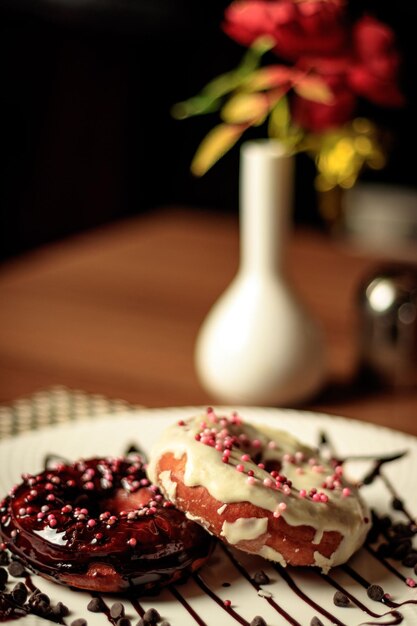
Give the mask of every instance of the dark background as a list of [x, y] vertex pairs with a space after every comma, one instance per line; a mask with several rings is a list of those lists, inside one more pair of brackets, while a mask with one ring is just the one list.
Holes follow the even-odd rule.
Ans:
[[[244, 50], [225, 36], [219, 26], [228, 0], [0, 0], [0, 130], [2, 162], [0, 174], [0, 257], [6, 258], [55, 239], [165, 204], [184, 204], [224, 211], [237, 211], [238, 150], [234, 150], [202, 179], [194, 179], [189, 172], [189, 165], [197, 145], [214, 122], [211, 116], [181, 122], [173, 120], [170, 114], [172, 104], [193, 95], [214, 76], [236, 65]], [[393, 131], [394, 141], [387, 170], [372, 176], [401, 184], [416, 185], [414, 158], [410, 158], [417, 136], [414, 112], [417, 101], [415, 81], [417, 38], [414, 32], [417, 7], [409, 0], [398, 0], [394, 3], [357, 0], [350, 3], [353, 12], [366, 6], [395, 29], [404, 59], [402, 82], [408, 101], [406, 110], [400, 112], [378, 112], [379, 122]], [[320, 226], [310, 182], [314, 172], [312, 163], [301, 155], [297, 175], [296, 220]]]

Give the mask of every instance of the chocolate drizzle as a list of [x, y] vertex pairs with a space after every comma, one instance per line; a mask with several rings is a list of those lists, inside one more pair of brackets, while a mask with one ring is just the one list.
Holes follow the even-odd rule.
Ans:
[[[373, 463], [371, 469], [361, 481], [365, 486], [379, 479], [391, 497], [391, 503], [398, 516], [403, 516], [406, 522], [398, 524], [390, 522], [373, 512], [373, 526], [364, 548], [371, 558], [375, 559], [393, 576], [407, 585], [410, 580], [394, 562], [399, 560], [390, 550], [395, 551], [398, 545], [403, 543], [410, 547], [417, 530], [413, 519], [405, 504], [383, 471], [384, 466], [401, 458], [404, 453], [375, 457], [367, 455], [345, 457], [342, 461], [368, 460]], [[63, 459], [50, 455], [42, 479], [35, 485], [26, 485], [25, 497], [19, 488], [13, 491], [3, 504], [1, 528], [3, 538], [17, 555], [20, 551], [24, 555], [26, 524], [36, 519], [36, 530], [43, 530], [46, 526], [47, 516], [38, 521], [36, 512], [41, 512], [42, 506], [50, 506], [50, 500], [46, 505], [37, 499], [39, 495], [27, 503], [24, 499], [31, 490], [41, 491], [46, 498], [51, 490], [46, 488], [47, 482], [52, 483], [47, 475], [57, 463], [62, 465]], [[339, 582], [336, 569], [329, 574], [323, 574], [314, 569], [309, 569], [309, 576], [314, 575], [319, 576], [324, 584], [346, 595], [353, 606], [367, 616], [369, 621], [356, 620], [365, 626], [397, 626], [405, 620], [399, 609], [406, 604], [417, 604], [417, 600], [409, 599], [396, 603], [386, 592], [379, 603], [369, 598], [369, 602], [359, 599]], [[87, 537], [93, 542], [94, 533], [101, 532], [101, 526], [85, 526], [89, 519], [94, 519], [101, 525], [100, 515], [104, 510], [102, 505], [107, 504], [110, 491], [102, 484], [102, 496], [92, 504], [89, 496], [89, 512], [86, 518], [79, 520], [61, 512], [62, 504], [58, 489], [52, 491], [59, 502], [47, 511], [49, 516], [52, 510], [58, 522], [54, 529], [49, 526], [52, 537], [64, 532], [63, 539], [68, 542], [72, 540], [76, 541], [78, 536]], [[304, 574], [303, 570], [294, 570], [277, 565], [273, 565], [274, 570], [298, 599], [334, 625], [343, 626], [347, 623], [352, 624], [351, 614], [346, 610], [346, 622], [339, 618], [340, 612], [346, 609], [337, 608], [337, 616], [328, 608], [320, 605], [303, 585]], [[239, 614], [239, 606], [229, 606], [216, 594], [216, 588], [208, 584], [203, 571], [193, 577], [204, 596], [224, 611], [240, 626], [249, 626], [248, 616]], [[166, 589], [183, 608], [193, 622], [200, 626], [208, 626], [207, 615], [199, 615], [192, 605], [192, 594], [189, 598], [186, 590], [171, 584]], [[263, 591], [263, 585], [256, 583], [249, 571], [242, 563], [236, 551], [220, 544], [222, 557], [249, 583], [256, 594]], [[272, 609], [286, 622], [292, 626], [301, 626], [297, 615], [293, 615], [284, 608], [279, 601], [285, 595], [267, 595], [263, 596], [268, 605]], [[369, 581], [349, 563], [339, 568], [363, 588], [368, 590], [373, 581]], [[129, 592], [134, 579], [127, 574], [127, 597], [138, 616], [142, 618], [145, 612], [134, 593]], [[110, 613], [110, 606], [102, 595], [94, 593], [91, 596], [100, 598], [103, 604], [102, 614], [113, 626], [117, 623]], [[85, 508], [85, 490], [82, 482], [76, 486], [78, 490], [75, 501], [79, 496], [78, 509]], [[325, 446], [333, 458], [337, 458], [327, 434], [322, 433], [319, 446]], [[157, 513], [143, 514], [145, 527], [164, 507], [157, 507]], [[65, 553], [65, 547], [57, 542], [52, 544], [52, 550], [61, 556]], [[0, 605], [0, 621], [17, 618], [21, 615], [4, 614]], [[121, 516], [120, 507], [115, 511], [118, 526], [129, 523]], [[37, 589], [29, 575], [24, 580], [28, 589], [33, 592]], [[83, 528], [79, 527], [79, 535], [71, 530], [71, 523], [76, 524], [83, 521]], [[126, 547], [124, 542], [123, 549], [124, 553], [134, 554], [136, 545]], [[73, 563], [73, 571], [83, 571], [83, 557], [80, 563]], [[121, 476], [114, 483], [119, 487], [127, 488]], [[101, 543], [97, 540], [97, 553], [106, 548], [106, 542]], [[21, 511], [31, 507], [35, 510], [34, 514]], [[34, 563], [32, 567], [40, 570], [39, 563]], [[377, 613], [378, 606], [386, 612]], [[380, 545], [388, 545], [388, 548], [381, 549]], [[18, 531], [15, 536], [11, 536], [14, 530]], [[146, 478], [144, 472], [139, 480]], [[233, 592], [233, 582], [229, 585]], [[85, 461], [87, 470], [90, 466]], [[116, 560], [122, 557], [117, 555]]]

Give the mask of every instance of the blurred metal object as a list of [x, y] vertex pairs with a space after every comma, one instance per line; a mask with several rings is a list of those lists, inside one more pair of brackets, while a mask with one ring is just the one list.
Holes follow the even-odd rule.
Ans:
[[417, 385], [417, 266], [390, 266], [381, 268], [368, 278], [361, 287], [359, 296], [360, 316], [360, 326], [359, 331], [361, 364], [363, 368], [375, 374], [382, 383], [395, 387], [411, 387]]

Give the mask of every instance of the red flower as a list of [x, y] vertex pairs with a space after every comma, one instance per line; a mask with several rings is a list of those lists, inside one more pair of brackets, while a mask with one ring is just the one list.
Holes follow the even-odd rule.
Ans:
[[225, 10], [225, 20], [223, 27], [226, 33], [232, 38], [245, 46], [250, 46], [259, 36], [266, 35], [273, 37], [276, 43], [274, 50], [281, 58], [291, 61], [296, 61], [302, 56], [338, 54], [342, 51], [347, 41], [347, 32], [344, 16], [345, 0], [303, 0], [296, 2], [292, 0], [236, 0]]
[[305, 60], [302, 65], [319, 76], [328, 85], [334, 97], [330, 103], [317, 102], [303, 98], [295, 93], [292, 97], [291, 104], [292, 117], [297, 124], [306, 131], [319, 132], [342, 126], [352, 119], [357, 102], [357, 98], [346, 82], [346, 73], [350, 65], [350, 57], [331, 58], [327, 57]]
[[395, 37], [393, 32], [389, 27], [370, 16], [365, 16], [356, 23], [353, 28], [353, 44], [356, 58], [347, 78], [353, 90], [361, 96], [379, 105], [392, 107], [403, 106], [404, 99], [398, 87], [397, 81], [400, 58], [395, 46]]

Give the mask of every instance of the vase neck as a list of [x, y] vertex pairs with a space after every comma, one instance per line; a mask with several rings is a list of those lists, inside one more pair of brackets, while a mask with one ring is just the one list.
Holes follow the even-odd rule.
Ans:
[[244, 271], [269, 272], [277, 272], [282, 270], [285, 243], [289, 231], [293, 192], [293, 157], [288, 155], [280, 143], [272, 140], [245, 143], [241, 149], [240, 178], [240, 211], [241, 257], [240, 269]]

